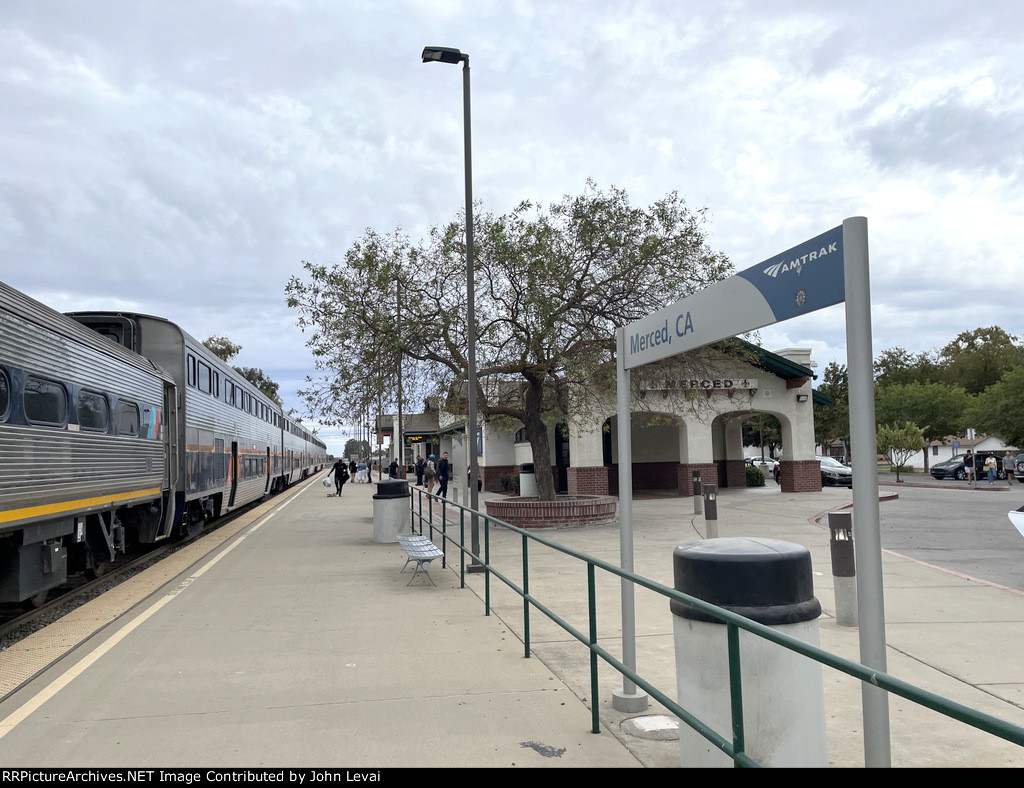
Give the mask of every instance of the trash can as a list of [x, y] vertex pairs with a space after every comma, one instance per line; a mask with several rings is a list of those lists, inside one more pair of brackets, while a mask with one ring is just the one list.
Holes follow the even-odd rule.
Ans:
[[397, 479], [385, 479], [377, 482], [377, 492], [373, 497], [373, 516], [374, 526], [373, 541], [377, 543], [397, 543], [397, 535], [408, 524], [411, 494], [407, 480]]
[[[678, 545], [673, 554], [675, 589], [784, 633], [815, 647], [819, 646], [818, 618], [822, 609], [814, 594], [809, 550], [799, 545], [765, 538], [739, 537], [706, 540]], [[746, 753], [764, 767], [828, 767], [822, 664], [740, 629], [739, 644]], [[672, 599], [679, 704], [728, 740], [731, 728], [727, 628], [720, 619]], [[733, 764], [726, 755], [687, 725], [680, 725], [681, 763], [687, 767], [727, 767]]]
[[520, 466], [520, 497], [537, 497], [537, 490], [536, 481], [533, 463], [525, 463]]

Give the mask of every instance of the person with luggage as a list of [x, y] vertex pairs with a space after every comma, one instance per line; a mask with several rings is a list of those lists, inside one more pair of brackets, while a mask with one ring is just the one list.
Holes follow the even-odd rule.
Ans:
[[349, 474], [347, 465], [343, 459], [337, 460], [328, 476], [333, 473], [336, 490], [336, 496], [340, 497], [342, 494], [343, 485], [349, 480]]

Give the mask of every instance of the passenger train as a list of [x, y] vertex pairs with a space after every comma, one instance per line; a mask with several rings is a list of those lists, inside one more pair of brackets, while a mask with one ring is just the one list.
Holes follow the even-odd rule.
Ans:
[[97, 577], [128, 543], [154, 543], [200, 529], [206, 521], [282, 489], [327, 465], [326, 445], [281, 411], [280, 407], [173, 322], [156, 317], [118, 312], [59, 313], [0, 282], [0, 602], [43, 603], [49, 590], [65, 582], [69, 572], [84, 571]]

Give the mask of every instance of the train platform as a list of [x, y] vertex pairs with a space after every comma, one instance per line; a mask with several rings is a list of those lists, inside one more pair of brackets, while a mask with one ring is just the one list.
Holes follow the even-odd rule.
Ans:
[[[494, 579], [490, 584], [491, 616], [484, 615], [484, 576], [472, 573], [460, 589], [456, 560], [413, 581], [400, 545], [373, 542], [372, 485], [347, 484], [340, 499], [314, 479], [293, 488], [0, 654], [0, 681], [13, 686], [0, 704], [0, 766], [24, 768], [240, 768], [561, 767], [618, 768], [680, 766], [666, 711], [655, 705], [634, 716], [615, 711], [610, 698], [622, 679], [602, 663], [598, 698], [602, 733], [591, 733], [589, 661], [586, 648], [535, 612], [530, 621], [532, 656], [524, 659], [522, 601]], [[884, 560], [890, 674], [1015, 724], [1024, 725], [1024, 663], [1021, 658], [1024, 594], [887, 553]], [[822, 513], [849, 502], [849, 490], [788, 494], [768, 489], [721, 491], [717, 499], [720, 536], [756, 535], [804, 544], [811, 551], [823, 649], [857, 660], [857, 630], [836, 625], [827, 529], [816, 522]], [[895, 697], [890, 702], [894, 766], [1024, 766], [1022, 749]], [[649, 496], [634, 502], [636, 572], [671, 585], [673, 547], [702, 537], [704, 525], [687, 498]], [[530, 592], [585, 632], [586, 572], [557, 553], [530, 547]], [[830, 764], [837, 767], [863, 766], [859, 682], [826, 669], [824, 676]], [[639, 672], [674, 696], [672, 621], [665, 599], [637, 592], [637, 661]], [[617, 563], [619, 536], [615, 525], [545, 532], [559, 544]], [[598, 633], [608, 650], [619, 648], [619, 580], [598, 578]], [[516, 579], [522, 539], [497, 528], [490, 538], [491, 560]]]

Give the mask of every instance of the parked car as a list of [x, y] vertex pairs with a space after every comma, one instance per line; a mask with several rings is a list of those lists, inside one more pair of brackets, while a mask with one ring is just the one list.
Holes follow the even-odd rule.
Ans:
[[821, 472], [821, 481], [823, 486], [839, 485], [853, 487], [853, 473], [852, 468], [844, 465], [834, 458], [820, 455], [815, 458], [819, 461]]
[[1024, 482], [1024, 452], [1016, 456], [1014, 460], [1015, 474], [1015, 478], [1020, 481]]
[[[949, 478], [960, 480], [965, 480], [967, 476], [964, 464], [965, 455], [961, 454], [943, 462], [933, 465], [930, 470], [931, 475], [938, 480]], [[980, 479], [985, 476], [984, 465], [986, 459], [990, 453], [974, 454], [976, 477]], [[1002, 464], [1002, 458], [992, 453], [996, 458], [998, 467], [997, 472], [997, 478], [1006, 479]], [[1024, 459], [1024, 455], [1020, 455], [1016, 460]]]
[[754, 457], [745, 459], [745, 464], [760, 468], [765, 474], [767, 476], [773, 472], [779, 465], [778, 461], [768, 457]]

